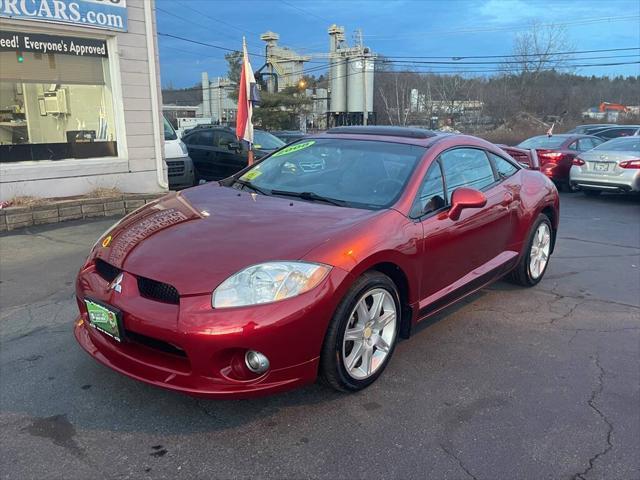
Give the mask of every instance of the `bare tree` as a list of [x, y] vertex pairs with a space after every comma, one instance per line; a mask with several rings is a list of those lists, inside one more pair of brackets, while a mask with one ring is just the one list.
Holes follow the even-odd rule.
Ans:
[[513, 50], [513, 55], [506, 65], [506, 70], [516, 75], [525, 74], [531, 74], [535, 75], [547, 70], [563, 70], [567, 68], [568, 62], [572, 58], [570, 52], [573, 48], [569, 41], [565, 27], [558, 25], [542, 25], [534, 22], [528, 30], [515, 35]]

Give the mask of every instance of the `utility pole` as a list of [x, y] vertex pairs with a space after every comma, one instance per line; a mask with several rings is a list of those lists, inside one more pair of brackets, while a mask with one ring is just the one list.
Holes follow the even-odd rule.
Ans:
[[356, 32], [357, 43], [361, 54], [362, 64], [362, 71], [363, 93], [364, 96], [363, 101], [363, 125], [366, 126], [368, 125], [368, 110], [367, 99], [366, 76], [366, 71], [367, 67], [365, 54], [364, 50], [362, 30], [358, 28]]

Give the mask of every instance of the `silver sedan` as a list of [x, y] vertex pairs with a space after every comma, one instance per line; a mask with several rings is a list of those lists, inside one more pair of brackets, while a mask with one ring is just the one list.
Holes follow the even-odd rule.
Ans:
[[570, 172], [570, 183], [573, 187], [583, 190], [586, 195], [599, 195], [602, 191], [621, 192], [640, 192], [640, 136], [621, 137], [606, 142], [591, 150], [582, 153], [574, 159]]

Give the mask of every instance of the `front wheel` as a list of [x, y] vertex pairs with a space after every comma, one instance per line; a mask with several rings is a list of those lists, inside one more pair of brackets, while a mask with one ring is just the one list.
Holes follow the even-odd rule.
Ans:
[[549, 219], [545, 214], [540, 214], [534, 223], [525, 247], [526, 249], [521, 258], [517, 266], [511, 273], [509, 279], [514, 283], [524, 286], [530, 287], [535, 285], [540, 282], [546, 270], [551, 252], [552, 232], [552, 227]]
[[338, 307], [325, 336], [320, 365], [320, 376], [328, 384], [337, 390], [351, 392], [360, 390], [370, 385], [379, 377], [391, 358], [396, 342], [401, 319], [401, 312], [398, 291], [392, 280], [384, 274], [377, 272], [368, 272], [358, 278]]

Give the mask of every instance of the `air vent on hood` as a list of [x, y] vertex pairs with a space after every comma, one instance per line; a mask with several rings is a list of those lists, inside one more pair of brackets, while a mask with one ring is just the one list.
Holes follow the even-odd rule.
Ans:
[[154, 300], [174, 304], [179, 304], [179, 294], [176, 288], [171, 285], [142, 277], [137, 277], [138, 288], [141, 296]]
[[117, 277], [121, 270], [105, 261], [98, 258], [95, 261], [95, 267], [98, 274], [105, 280], [110, 283]]

